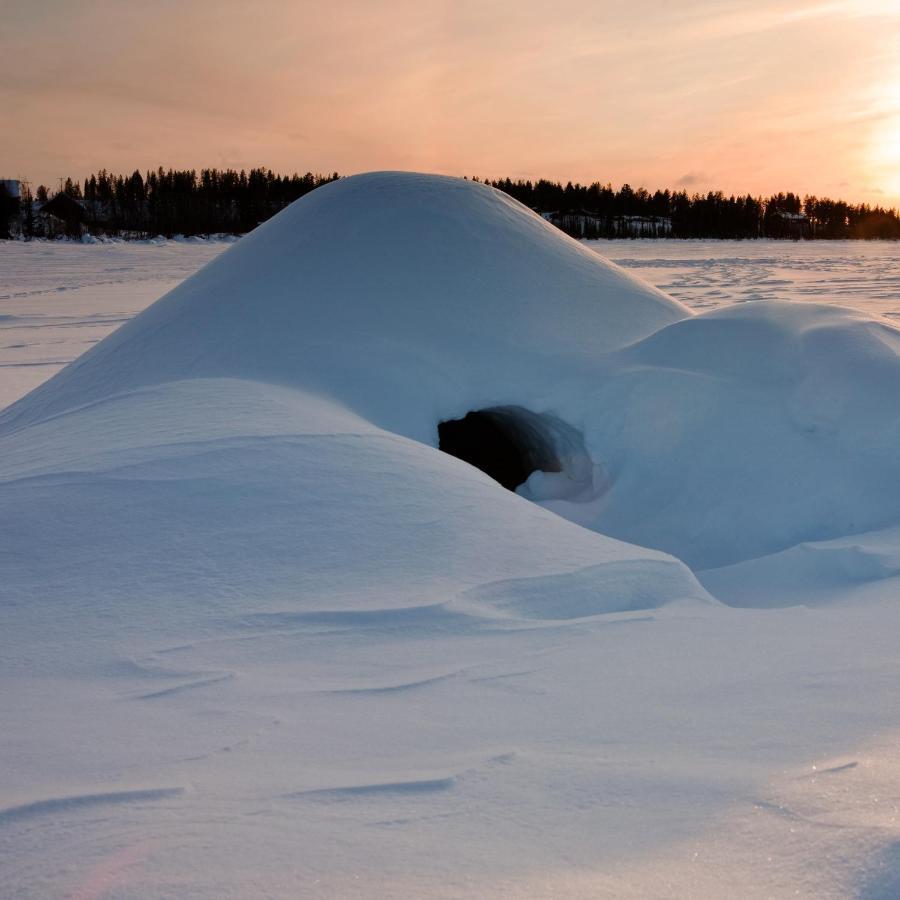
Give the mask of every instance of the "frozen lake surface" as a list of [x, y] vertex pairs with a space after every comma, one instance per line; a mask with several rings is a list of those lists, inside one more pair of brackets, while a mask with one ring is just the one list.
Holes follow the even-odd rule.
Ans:
[[[159, 244], [137, 242], [90, 245], [38, 242], [30, 243], [0, 242], [0, 391], [0, 409], [29, 391], [226, 249], [228, 242], [170, 242]], [[834, 242], [629, 240], [587, 242], [592, 249], [637, 274], [694, 309], [701, 310], [743, 301], [778, 299], [835, 303], [900, 320], [900, 243], [848, 241]]]
[[591, 248], [627, 268], [693, 308], [700, 310], [743, 301], [778, 299], [821, 302], [855, 307], [867, 312], [900, 319], [900, 242], [876, 241], [721, 241], [635, 240], [631, 241], [591, 241]]
[[85, 245], [63, 242], [0, 242], [0, 399], [0, 409], [37, 386], [92, 345], [188, 277], [229, 246], [223, 242], [184, 243], [169, 241], [164, 244], [128, 243]]

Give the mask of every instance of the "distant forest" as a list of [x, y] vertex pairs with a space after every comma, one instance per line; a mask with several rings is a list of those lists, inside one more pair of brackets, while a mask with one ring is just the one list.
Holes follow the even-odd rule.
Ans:
[[[0, 219], [5, 209], [12, 233], [26, 237], [82, 233], [130, 237], [246, 233], [295, 200], [322, 185], [337, 179], [339, 174], [280, 175], [264, 168], [238, 172], [230, 169], [158, 170], [123, 175], [101, 170], [79, 183], [68, 178], [57, 193], [41, 185], [33, 197], [25, 184], [18, 200], [0, 196]], [[546, 180], [476, 179], [509, 194], [573, 236], [585, 238], [652, 237], [744, 239], [761, 238], [830, 239], [900, 239], [900, 216], [896, 209], [782, 192], [769, 197], [727, 196], [721, 192], [691, 193], [684, 191], [634, 189], [627, 184], [616, 190], [609, 184], [563, 184]], [[62, 194], [55, 208], [63, 220], [40, 213], [44, 203]]]
[[686, 191], [633, 189], [627, 184], [616, 190], [609, 184], [594, 183], [588, 186], [547, 181], [514, 181], [508, 179], [484, 181], [539, 212], [576, 237], [609, 238], [632, 236], [690, 238], [748, 239], [759, 238], [886, 239], [900, 239], [900, 217], [897, 210], [807, 195], [803, 198], [792, 192], [763, 197], [724, 195], [722, 191], [690, 194]]

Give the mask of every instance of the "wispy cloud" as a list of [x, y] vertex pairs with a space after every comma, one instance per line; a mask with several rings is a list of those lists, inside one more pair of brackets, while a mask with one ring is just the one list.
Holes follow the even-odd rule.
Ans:
[[634, 0], [627, 4], [586, 4], [581, 0], [396, 0], [336, 0], [328, 5], [277, 0], [159, 0], [152, 9], [115, 0], [33, 0], [16, 6], [0, 36], [0, 105], [15, 112], [16, 124], [0, 143], [0, 172], [27, 172], [37, 181], [65, 172], [80, 176], [98, 166], [265, 164], [287, 169], [419, 168], [438, 171], [624, 181], [660, 186], [682, 171], [679, 184], [756, 192], [788, 188], [825, 194], [847, 180], [851, 191], [870, 186], [868, 149], [900, 111], [900, 2], [889, 0]]

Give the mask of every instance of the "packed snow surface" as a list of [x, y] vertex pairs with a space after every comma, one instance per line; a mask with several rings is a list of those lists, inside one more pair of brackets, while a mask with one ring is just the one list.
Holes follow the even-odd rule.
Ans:
[[[312, 193], [239, 242], [0, 415], [0, 875], [12, 897], [725, 896], [890, 897], [900, 878], [898, 821], [900, 506], [900, 334], [887, 320], [833, 305], [760, 300], [697, 315], [490, 188], [454, 179], [387, 172], [342, 180]], [[538, 444], [559, 464], [533, 474], [515, 493], [438, 448], [438, 423], [499, 408], [517, 440]]]

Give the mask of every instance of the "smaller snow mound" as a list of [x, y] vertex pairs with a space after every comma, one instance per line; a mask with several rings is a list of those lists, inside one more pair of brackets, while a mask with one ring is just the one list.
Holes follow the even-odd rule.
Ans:
[[[687, 569], [673, 566], [666, 560], [652, 561], [642, 560], [617, 562], [582, 569], [572, 573], [539, 577], [509, 579], [472, 589], [464, 595], [464, 602], [474, 602], [505, 616], [555, 621], [585, 618], [604, 614], [650, 610], [682, 600], [713, 602], [711, 598], [698, 595], [693, 578]], [[547, 603], [548, 597], [554, 597], [554, 603]]]
[[717, 598], [730, 605], [747, 607], [770, 608], [794, 605], [821, 605], [847, 596], [849, 587], [900, 577], [900, 526], [879, 531], [820, 542], [805, 542], [781, 552], [727, 567], [708, 570], [699, 574], [700, 580]]
[[586, 448], [608, 471], [609, 486], [598, 503], [589, 505], [556, 500], [554, 511], [607, 535], [676, 555], [695, 570], [718, 568], [787, 549], [802, 542], [823, 541], [900, 524], [900, 331], [849, 309], [819, 305], [760, 301], [700, 315], [674, 324], [607, 358], [608, 369], [593, 396], [587, 399], [583, 423]]

